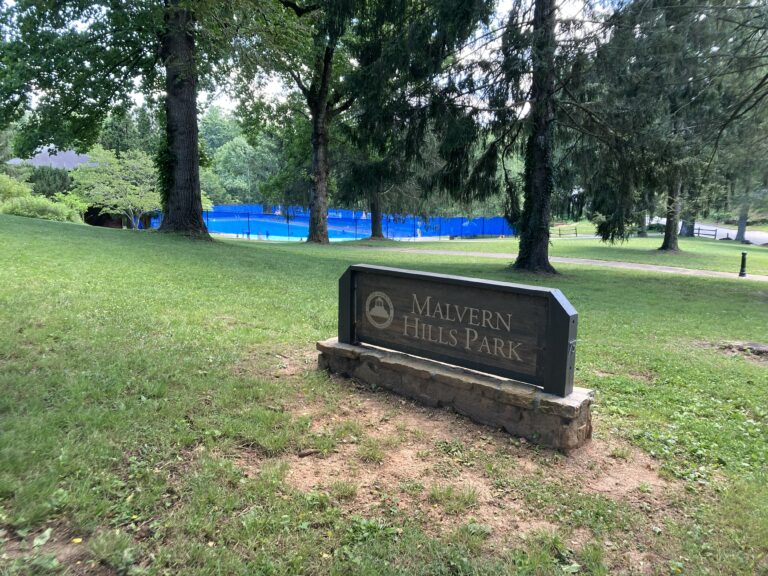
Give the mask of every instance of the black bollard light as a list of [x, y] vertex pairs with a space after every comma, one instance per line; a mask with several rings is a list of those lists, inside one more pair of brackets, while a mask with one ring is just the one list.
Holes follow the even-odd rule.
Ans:
[[741, 266], [739, 274], [739, 277], [746, 277], [746, 264], [747, 252], [743, 251], [745, 252], [742, 252], [741, 262]]

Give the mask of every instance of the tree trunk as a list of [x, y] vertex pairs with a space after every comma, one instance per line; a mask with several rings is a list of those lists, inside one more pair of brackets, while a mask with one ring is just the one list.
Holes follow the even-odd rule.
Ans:
[[679, 215], [680, 211], [680, 196], [682, 185], [682, 179], [678, 175], [669, 185], [667, 197], [666, 218], [664, 241], [659, 250], [670, 251], [679, 251], [678, 240]]
[[736, 235], [735, 240], [741, 242], [745, 242], [745, 237], [748, 219], [749, 209], [749, 202], [742, 202], [739, 214], [737, 234]]
[[370, 200], [371, 222], [371, 239], [384, 239], [382, 223], [382, 216], [380, 194], [378, 186], [373, 193]]
[[332, 104], [329, 100], [333, 66], [333, 59], [337, 37], [327, 38], [322, 57], [316, 60], [311, 84], [308, 89], [299, 79], [297, 82], [306, 99], [310, 111], [312, 126], [312, 169], [309, 207], [310, 211], [309, 228], [307, 242], [328, 244], [328, 227], [327, 202], [330, 167], [328, 152], [329, 128], [334, 112]]
[[312, 159], [312, 181], [309, 206], [310, 210], [309, 230], [307, 242], [327, 244], [329, 242], [328, 231], [327, 200], [328, 184], [330, 168], [328, 154], [328, 136], [329, 124], [325, 101], [324, 100], [312, 114], [312, 134], [311, 139], [313, 152]]
[[518, 256], [512, 268], [538, 273], [557, 273], [548, 260], [550, 205], [554, 184], [552, 152], [555, 120], [555, 79], [554, 58], [556, 45], [555, 30], [555, 0], [535, 0], [533, 24], [531, 110], [529, 120], [531, 128], [526, 147], [525, 168], [524, 207], [520, 222], [520, 243]]
[[681, 215], [682, 221], [680, 231], [680, 236], [685, 237], [695, 237], [695, 223], [698, 213], [696, 206], [696, 198], [695, 191], [689, 186], [685, 191], [685, 200], [683, 203], [683, 195], [681, 190], [680, 201], [684, 207], [681, 211]]
[[165, 132], [167, 149], [163, 158], [165, 214], [159, 230], [169, 232], [178, 232], [209, 239], [208, 232], [203, 219], [199, 175], [199, 162], [196, 87], [197, 77], [195, 59], [194, 16], [190, 10], [180, 7], [180, 0], [165, 0], [165, 27], [162, 39], [161, 54], [166, 72], [166, 90], [165, 103], [166, 123]]
[[640, 214], [637, 224], [638, 224], [638, 229], [637, 236], [640, 238], [648, 238], [647, 223], [647, 211], [643, 210]]

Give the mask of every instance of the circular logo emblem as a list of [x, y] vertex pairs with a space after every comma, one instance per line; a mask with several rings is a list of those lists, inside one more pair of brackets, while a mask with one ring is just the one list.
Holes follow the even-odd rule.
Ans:
[[394, 307], [389, 296], [379, 291], [375, 291], [370, 293], [366, 300], [365, 307], [365, 314], [368, 321], [375, 327], [379, 329], [386, 329], [392, 323], [394, 316]]

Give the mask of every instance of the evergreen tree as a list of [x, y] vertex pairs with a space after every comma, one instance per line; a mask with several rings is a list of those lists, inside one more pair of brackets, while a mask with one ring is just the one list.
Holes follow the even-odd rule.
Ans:
[[34, 194], [51, 198], [55, 197], [58, 194], [64, 194], [68, 192], [71, 187], [72, 182], [68, 172], [64, 169], [47, 166], [37, 166], [33, 169], [30, 181]]
[[139, 133], [134, 118], [130, 111], [119, 109], [109, 114], [103, 124], [99, 139], [99, 143], [104, 149], [113, 151], [118, 158], [122, 153], [129, 150], [138, 149], [140, 145]]
[[535, 0], [532, 33], [531, 67], [532, 65], [529, 124], [529, 131], [525, 151], [524, 196], [523, 212], [518, 222], [520, 233], [520, 246], [518, 256], [514, 264], [514, 269], [551, 273], [555, 271], [548, 259], [550, 208], [550, 200], [554, 190], [553, 157], [555, 118], [555, 51], [557, 47], [555, 35], [556, 7], [554, 0]]
[[[617, 9], [607, 19], [593, 55], [574, 74], [579, 80], [566, 86], [567, 97], [561, 101], [561, 109], [573, 134], [570, 158], [591, 201], [593, 210], [600, 215], [598, 230], [604, 239], [626, 238], [634, 221], [641, 231], [657, 196], [663, 196], [666, 224], [662, 250], [678, 251], [678, 228], [682, 215], [684, 231], [692, 234], [695, 220], [717, 186], [714, 181], [723, 131], [747, 117], [736, 114], [734, 103], [749, 102], [753, 114], [756, 103], [752, 92], [766, 68], [758, 56], [766, 50], [765, 36], [754, 45], [755, 27], [746, 25], [766, 9], [756, 5], [737, 6], [724, 2], [681, 0], [674, 2], [632, 2]], [[750, 76], [748, 81], [740, 80], [747, 71], [757, 68], [764, 71]]]
[[[440, 152], [445, 161], [438, 183], [460, 200], [485, 199], [497, 194], [503, 185], [507, 196], [505, 212], [510, 223], [520, 232], [520, 250], [513, 268], [535, 272], [555, 272], [548, 259], [549, 227], [551, 198], [555, 191], [556, 105], [562, 85], [563, 60], [571, 56], [571, 49], [561, 41], [577, 35], [562, 25], [557, 37], [556, 4], [549, 0], [535, 0], [529, 4], [521, 0], [513, 3], [504, 21], [496, 21], [481, 30], [464, 49], [465, 53], [480, 56], [457, 58], [430, 99], [430, 113], [441, 139]], [[522, 175], [510, 169], [519, 155], [523, 155], [524, 167]]]
[[[471, 32], [478, 21], [487, 15], [490, 3], [486, 0], [437, 0], [433, 2], [379, 0], [371, 2], [328, 0], [306, 5], [288, 0], [278, 0], [284, 11], [281, 22], [286, 26], [283, 34], [273, 42], [267, 58], [251, 67], [242, 66], [252, 45], [245, 44], [241, 67], [252, 80], [265, 70], [278, 74], [294, 84], [303, 96], [311, 127], [312, 162], [310, 188], [310, 221], [309, 242], [328, 243], [327, 212], [331, 162], [329, 147], [332, 126], [360, 99], [371, 95], [387, 81], [402, 82], [404, 78], [423, 79], [438, 73], [444, 60]], [[251, 27], [261, 30], [262, 24], [256, 23]]]

